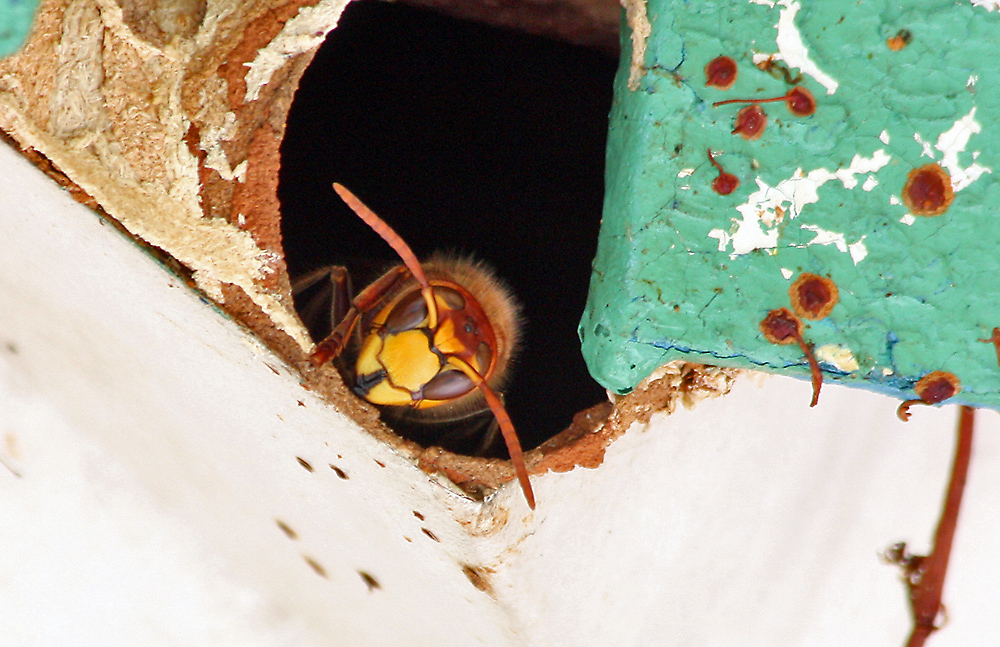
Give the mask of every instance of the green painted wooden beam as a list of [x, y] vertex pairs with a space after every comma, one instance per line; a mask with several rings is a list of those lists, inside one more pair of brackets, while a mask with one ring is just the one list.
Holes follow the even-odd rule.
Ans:
[[[767, 341], [759, 325], [772, 309], [793, 309], [791, 288], [805, 273], [830, 279], [840, 295], [829, 314], [813, 320], [801, 315], [803, 340], [815, 350], [825, 380], [882, 391], [901, 398], [914, 398], [917, 381], [936, 370], [957, 376], [962, 389], [951, 401], [1000, 408], [1000, 363], [989, 337], [1000, 322], [1000, 20], [996, 0], [857, 3], [827, 0], [650, 1], [630, 9], [610, 126], [604, 216], [588, 305], [580, 326], [584, 353], [596, 380], [617, 393], [627, 392], [664, 362], [680, 359], [807, 377], [810, 369], [799, 344], [779, 345]], [[719, 101], [783, 97], [794, 87], [807, 89], [815, 99], [815, 114], [797, 117], [783, 101], [758, 104], [768, 121], [758, 140], [733, 133], [741, 103], [712, 106]], [[706, 85], [706, 64], [721, 56], [732, 57], [739, 75], [729, 90]], [[709, 149], [717, 163], [741, 182], [728, 196], [712, 189], [719, 172], [709, 160]], [[632, 26], [647, 49], [633, 65]], [[908, 179], [925, 166], [914, 187], [906, 190]], [[648, 20], [649, 37], [640, 38]]]
[[38, 0], [0, 0], [0, 57], [12, 54], [18, 50], [24, 42], [31, 28], [35, 12], [38, 5]]

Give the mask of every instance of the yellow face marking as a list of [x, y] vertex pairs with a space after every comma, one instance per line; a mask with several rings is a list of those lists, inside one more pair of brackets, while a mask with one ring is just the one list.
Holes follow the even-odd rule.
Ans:
[[411, 393], [403, 389], [393, 387], [387, 380], [382, 380], [368, 391], [365, 395], [365, 399], [374, 404], [380, 405], [399, 406], [409, 406], [413, 404], [413, 401]]
[[440, 371], [440, 358], [431, 352], [428, 338], [422, 330], [410, 330], [387, 336], [383, 339], [383, 347], [378, 356], [380, 363], [388, 371], [389, 380], [395, 385], [414, 392], [418, 391]]
[[456, 337], [455, 333], [454, 320], [450, 319], [442, 321], [434, 335], [434, 344], [436, 348], [446, 355], [452, 355], [460, 353], [466, 350], [462, 340]]
[[375, 374], [383, 369], [378, 359], [378, 355], [382, 349], [382, 338], [377, 334], [371, 334], [364, 338], [356, 363], [355, 371], [357, 375]]

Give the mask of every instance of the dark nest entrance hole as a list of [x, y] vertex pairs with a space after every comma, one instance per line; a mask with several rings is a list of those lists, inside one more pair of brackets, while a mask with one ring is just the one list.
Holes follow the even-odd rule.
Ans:
[[[533, 448], [567, 427], [574, 414], [605, 399], [604, 391], [589, 376], [581, 355], [576, 329], [585, 302], [601, 214], [606, 131], [616, 61], [607, 53], [464, 21], [397, 4], [364, 0], [351, 3], [304, 75], [294, 101], [283, 146], [279, 196], [282, 204], [284, 245], [292, 277], [335, 262], [349, 266], [356, 279], [365, 279], [365, 264], [383, 268], [398, 261], [391, 249], [352, 214], [331, 189], [334, 180], [348, 187], [396, 229], [422, 259], [437, 250], [470, 254], [491, 264], [517, 295], [524, 308], [524, 342], [506, 393], [506, 405], [526, 449]], [[402, 432], [422, 444], [443, 444], [435, 440]], [[466, 445], [445, 448], [466, 453]]]

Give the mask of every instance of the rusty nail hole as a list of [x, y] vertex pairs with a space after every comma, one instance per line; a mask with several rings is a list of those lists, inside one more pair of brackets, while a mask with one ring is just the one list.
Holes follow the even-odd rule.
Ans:
[[839, 299], [839, 291], [836, 285], [831, 279], [808, 273], [802, 273], [789, 288], [789, 292], [792, 308], [797, 315], [806, 319], [817, 320], [828, 316]]
[[364, 571], [358, 571], [358, 573], [368, 588], [369, 592], [372, 592], [376, 590], [381, 589], [381, 585], [375, 577], [368, 573]]
[[706, 79], [706, 86], [713, 87], [722, 90], [729, 90], [735, 82], [738, 74], [736, 62], [731, 58], [727, 56], [719, 56], [708, 63], [704, 68]]
[[313, 472], [314, 470], [313, 468], [307, 461], [300, 457], [296, 457], [299, 464], [309, 472]]
[[772, 343], [781, 345], [794, 343], [801, 337], [802, 323], [790, 310], [783, 308], [770, 311], [760, 324], [760, 329], [767, 339]]
[[714, 159], [711, 149], [708, 149], [708, 158], [710, 162], [718, 171], [718, 176], [712, 181], [712, 189], [717, 193], [721, 195], [729, 195], [739, 186], [740, 182], [736, 176], [724, 171], [723, 167]]
[[888, 38], [887, 41], [887, 45], [890, 50], [895, 52], [903, 49], [912, 41], [912, 33], [905, 29], [900, 29], [895, 35]]
[[275, 519], [277, 525], [289, 538], [294, 540], [298, 539], [297, 533], [289, 526], [281, 520]]
[[788, 109], [792, 114], [799, 117], [803, 117], [811, 115], [815, 113], [816, 107], [815, 99], [809, 90], [803, 87], [798, 86], [791, 89], [785, 97], [785, 102]]
[[910, 406], [917, 404], [931, 405], [940, 403], [952, 397], [961, 390], [960, 381], [954, 374], [942, 371], [935, 371], [926, 375], [915, 384], [914, 390], [919, 397], [915, 399], [906, 400], [897, 408], [897, 416], [904, 421], [908, 421], [911, 415], [909, 411]]
[[954, 199], [954, 194], [949, 174], [936, 163], [932, 163], [912, 170], [908, 174], [906, 182], [904, 186], [902, 198], [905, 205], [912, 214], [922, 216], [935, 216], [943, 214], [948, 208]]
[[324, 578], [329, 578], [325, 570], [322, 565], [321, 565], [312, 558], [308, 556], [303, 555], [303, 557], [306, 562], [316, 573]]
[[813, 407], [817, 405], [822, 383], [822, 372], [809, 344], [806, 343], [802, 335], [802, 322], [792, 312], [785, 308], [770, 311], [760, 323], [760, 330], [771, 343], [783, 345], [797, 342], [809, 362], [813, 389], [813, 396], [809, 406]]
[[340, 468], [330, 463], [329, 466], [336, 474], [340, 478], [344, 480], [349, 480], [349, 476]]
[[767, 116], [759, 106], [753, 105], [742, 108], [737, 114], [734, 123], [732, 134], [737, 134], [746, 140], [751, 141], [759, 139], [762, 135], [766, 128], [767, 120]]
[[433, 540], [437, 542], [441, 542], [440, 541], [434, 533], [430, 530], [426, 528], [421, 528], [421, 531], [427, 536]]

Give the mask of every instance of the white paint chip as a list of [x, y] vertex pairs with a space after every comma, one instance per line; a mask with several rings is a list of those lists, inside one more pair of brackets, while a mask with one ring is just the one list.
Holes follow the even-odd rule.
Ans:
[[[980, 133], [983, 127], [975, 118], [977, 108], [973, 107], [969, 113], [956, 120], [951, 128], [939, 134], [936, 141], [933, 145], [919, 133], [913, 133], [914, 140], [923, 147], [921, 157], [925, 156], [935, 160], [937, 156], [935, 150], [942, 155], [938, 163], [949, 173], [953, 190], [958, 192], [966, 188], [985, 174], [992, 173], [992, 168], [981, 165], [976, 162], [982, 151], [971, 151], [972, 163], [964, 167], [959, 162], [958, 155], [966, 151], [972, 135]], [[916, 221], [911, 214], [905, 214], [899, 221], [906, 225], [911, 225]], [[890, 204], [896, 205], [903, 204], [897, 196], [890, 196]]]
[[[975, 163], [963, 168], [958, 162], [958, 154], [965, 151], [972, 134], [981, 132], [981, 124], [975, 120], [977, 108], [973, 107], [969, 113], [957, 120], [951, 129], [942, 133], [938, 138], [935, 148], [943, 154], [940, 164], [948, 171], [951, 178], [953, 190], [957, 192], [962, 190], [978, 179], [985, 173], [992, 173], [992, 169]], [[972, 154], [974, 159], [978, 157], [978, 150]]]
[[802, 5], [796, 0], [778, 0], [777, 5], [781, 7], [778, 23], [775, 25], [778, 31], [776, 41], [778, 52], [773, 55], [774, 60], [783, 60], [790, 66], [798, 69], [804, 74], [811, 77], [818, 83], [826, 89], [828, 95], [834, 94], [840, 84], [834, 78], [823, 72], [811, 58], [800, 33], [795, 25], [795, 18]]
[[802, 225], [801, 229], [807, 231], [814, 232], [814, 239], [805, 244], [806, 247], [814, 245], [833, 245], [841, 252], [849, 253], [855, 265], [856, 265], [867, 256], [867, 249], [863, 242], [866, 236], [862, 236], [858, 241], [848, 244], [843, 233], [835, 232], [826, 230], [816, 225]]
[[848, 373], [853, 372], [858, 370], [859, 366], [850, 349], [845, 347], [834, 344], [826, 344], [817, 348], [815, 354], [818, 360], [835, 366], [840, 370]]
[[[733, 250], [731, 258], [759, 249], [773, 250], [777, 247], [778, 233], [777, 229], [771, 228], [765, 231], [762, 227], [761, 218], [762, 213], [754, 208], [746, 208], [747, 205], [742, 205], [736, 208], [741, 212], [741, 219], [732, 219], [736, 229], [732, 234], [721, 229], [714, 229], [707, 235], [711, 238], [716, 238], [719, 242], [719, 251], [725, 251], [732, 243]], [[758, 186], [762, 189], [753, 195], [761, 194], [765, 195], [770, 188], [757, 178]]]
[[786, 268], [780, 268], [780, 271], [783, 277], [787, 280], [788, 280], [792, 277], [794, 273], [790, 270]]
[[990, 12], [996, 9], [1000, 8], [1000, 0], [971, 0], [973, 6], [983, 8]]
[[[822, 183], [832, 179], [840, 180], [846, 189], [853, 189], [859, 184], [854, 175], [866, 173], [874, 173], [886, 166], [892, 159], [882, 148], [873, 153], [869, 159], [856, 154], [847, 168], [842, 168], [832, 173], [822, 168], [810, 173], [810, 177]], [[826, 172], [825, 176], [820, 172]]]
[[925, 156], [933, 159], [934, 155], [932, 145], [921, 137], [919, 133], [914, 133], [914, 139], [922, 148], [921, 158]]
[[[859, 186], [855, 175], [876, 173], [891, 161], [891, 157], [882, 149], [878, 149], [869, 158], [855, 154], [848, 166], [832, 172], [824, 168], [815, 169], [806, 173], [801, 168], [796, 170], [791, 177], [772, 187], [759, 178], [754, 179], [759, 189], [749, 195], [746, 202], [736, 207], [741, 217], [732, 219], [730, 230], [714, 229], [707, 235], [719, 241], [719, 251], [724, 251], [732, 244], [731, 258], [756, 250], [776, 250], [778, 245], [778, 226], [785, 218], [794, 219], [801, 214], [805, 206], [819, 201], [818, 188], [830, 180], [839, 180], [847, 190]], [[850, 254], [855, 265], [866, 257], [867, 251], [863, 243], [864, 237], [849, 245], [842, 234], [836, 234], [840, 239], [818, 236], [808, 244], [836, 244], [838, 250]], [[824, 232], [832, 235], [836, 232]]]
[[848, 251], [854, 264], [856, 265], [862, 261], [867, 255], [867, 249], [863, 242], [866, 236], [862, 236], [857, 242], [848, 245]]
[[879, 137], [880, 141], [887, 145], [890, 143], [890, 137], [889, 133], [885, 130], [884, 130], [880, 133]]

